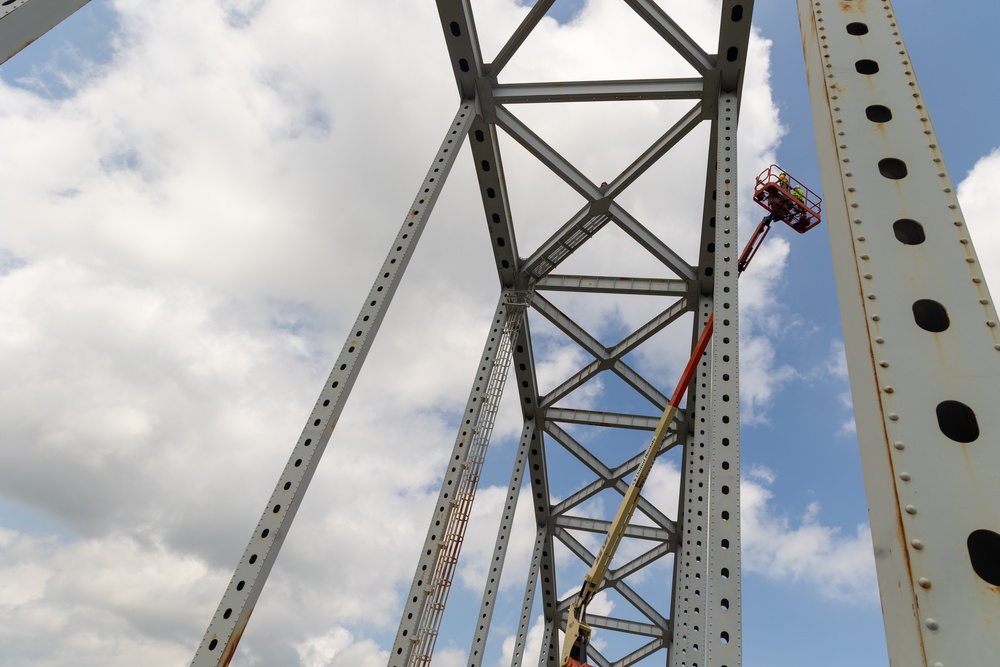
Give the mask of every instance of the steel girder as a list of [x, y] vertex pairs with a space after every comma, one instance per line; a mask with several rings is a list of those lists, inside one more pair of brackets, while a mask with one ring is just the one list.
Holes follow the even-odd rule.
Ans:
[[11, 0], [0, 5], [0, 65], [67, 18], [76, 11], [89, 2], [89, 0]]
[[[736, 135], [740, 84], [746, 57], [752, 2], [723, 2], [718, 58], [702, 49], [652, 1], [626, 3], [694, 68], [698, 77], [633, 81], [589, 81], [534, 83], [500, 82], [498, 77], [552, 3], [537, 2], [491, 64], [483, 59], [469, 2], [440, 0], [437, 5], [460, 97], [475, 102], [477, 114], [470, 129], [470, 143], [500, 285], [530, 292], [531, 317], [541, 317], [594, 359], [546, 394], [537, 385], [531, 329], [526, 321], [513, 352], [514, 372], [525, 427], [495, 548], [499, 557], [489, 573], [468, 664], [481, 665], [488, 635], [517, 486], [527, 472], [537, 531], [535, 552], [526, 581], [514, 663], [556, 664], [567, 598], [559, 598], [577, 582], [555, 558], [557, 544], [579, 563], [589, 565], [594, 555], [576, 535], [606, 532], [608, 521], [588, 515], [584, 504], [610, 488], [623, 493], [642, 451], [616, 466], [609, 465], [559, 424], [651, 431], [667, 401], [665, 393], [624, 359], [658, 333], [694, 310], [692, 341], [718, 302], [721, 335], [703, 362], [699, 384], [710, 390], [693, 393], [661, 448], [661, 454], [680, 444], [702, 462], [685, 472], [685, 488], [711, 489], [713, 513], [693, 509], [695, 503], [710, 504], [705, 490], [686, 506], [699, 519], [671, 518], [643, 497], [640, 507], [647, 525], [631, 524], [627, 536], [653, 545], [617, 563], [604, 581], [643, 621], [616, 614], [593, 617], [594, 628], [646, 637], [646, 643], [613, 659], [593, 650], [590, 660], [597, 665], [631, 665], [653, 655], [673, 642], [672, 615], [679, 613], [688, 621], [683, 654], [668, 653], [672, 665], [740, 665], [738, 434], [738, 332], [736, 328]], [[516, 104], [653, 99], [691, 100], [692, 107], [609, 184], [595, 184], [511, 111]], [[702, 240], [698, 264], [692, 264], [630, 214], [616, 198], [705, 119], [712, 128], [704, 190], [705, 214], [699, 224]], [[584, 206], [525, 259], [519, 255], [500, 149], [500, 131], [505, 133], [586, 200]], [[541, 295], [546, 291], [656, 295], [665, 300], [661, 311], [610, 347]], [[556, 274], [557, 267], [611, 222], [659, 262], [672, 277], [659, 278]], [[628, 578], [678, 549], [680, 542], [697, 531], [689, 550], [703, 550], [683, 570], [706, 585], [696, 604], [670, 593], [671, 579], [662, 577], [646, 592], [629, 585]], [[646, 415], [569, 407], [576, 390], [605, 371], [617, 376], [649, 405]], [[388, 665], [403, 667], [411, 648], [407, 641], [423, 603], [415, 588], [407, 603]], [[578, 461], [595, 475], [593, 480], [555, 497], [552, 487], [570, 484], [550, 462], [555, 448]], [[525, 638], [535, 612], [544, 617], [545, 631], [540, 656], [524, 656]], [[673, 599], [674, 610], [658, 608], [655, 599]], [[427, 544], [422, 555], [435, 551]]]
[[[738, 332], [736, 326], [736, 137], [740, 89], [749, 39], [752, 1], [724, 0], [716, 56], [704, 51], [653, 1], [627, 0], [627, 4], [695, 69], [696, 77], [631, 81], [500, 83], [498, 76], [550, 6], [552, 1], [537, 2], [491, 64], [483, 60], [469, 1], [438, 0], [439, 13], [461, 101], [459, 111], [357, 322], [358, 334], [349, 338], [277, 485], [192, 664], [226, 664], [231, 657], [412, 250], [463, 139], [468, 134], [497, 273], [504, 295], [523, 294], [532, 318], [542, 318], [595, 359], [545, 395], [538, 386], [530, 318], [517, 329], [511, 352], [524, 429], [509, 483], [508, 495], [469, 657], [470, 667], [482, 664], [517, 499], [524, 477], [528, 477], [536, 531], [535, 546], [521, 607], [514, 663], [556, 664], [567, 602], [565, 592], [575, 590], [576, 576], [556, 556], [557, 546], [575, 563], [588, 566], [594, 555], [581, 536], [605, 531], [608, 524], [584, 505], [606, 491], [622, 495], [642, 456], [642, 447], [617, 465], [604, 463], [589, 440], [584, 444], [559, 424], [581, 424], [601, 429], [651, 430], [668, 402], [665, 393], [625, 359], [666, 327], [689, 326], [692, 344], [710, 314], [716, 313], [717, 342], [704, 356], [690, 396], [660, 448], [660, 454], [679, 446], [685, 459], [679, 513], [675, 520], [645, 497], [640, 499], [641, 521], [628, 527], [627, 538], [648, 545], [615, 562], [603, 585], [627, 604], [626, 613], [593, 614], [594, 628], [644, 639], [642, 644], [612, 659], [593, 649], [590, 660], [597, 665], [631, 666], [667, 649], [670, 665], [740, 665], [738, 474]], [[513, 105], [614, 100], [690, 100], [691, 107], [609, 184], [596, 184], [511, 112]], [[711, 125], [701, 220], [689, 224], [701, 237], [698, 259], [693, 264], [631, 214], [617, 198], [704, 120]], [[504, 132], [584, 198], [586, 204], [525, 259], [520, 255], [507, 191], [498, 133]], [[461, 427], [430, 525], [389, 660], [390, 667], [429, 662], [429, 653], [413, 650], [427, 613], [442, 614], [437, 602], [448, 597], [431, 591], [426, 573], [439, 571], [439, 558], [457, 558], [461, 534], [446, 547], [441, 526], [449, 525], [455, 504], [446, 491], [464, 481], [467, 427]], [[609, 347], [541, 295], [545, 290], [598, 294], [643, 294], [663, 300], [659, 313]], [[568, 275], [553, 272], [611, 222], [660, 264], [668, 277]], [[610, 371], [647, 406], [643, 415], [570, 407], [575, 393], [589, 378]], [[637, 573], [681, 551], [674, 574], [633, 586]], [[580, 485], [548, 462], [556, 455], [579, 461], [594, 477]], [[539, 656], [524, 656], [526, 636], [536, 614], [544, 620], [544, 636]], [[502, 296], [481, 365], [490, 369], [508, 297]], [[670, 590], [689, 576], [700, 581], [692, 596]], [[475, 382], [466, 408], [481, 406], [482, 382]], [[678, 639], [673, 618], [684, 618], [683, 638]]]
[[1000, 487], [997, 483], [1000, 453], [995, 445], [1000, 429], [994, 402], [1000, 388], [1000, 337], [997, 314], [980, 267], [891, 3], [838, 2], [798, 0], [798, 5], [836, 281], [890, 662], [892, 666], [994, 664], [1000, 654], [1000, 567]]

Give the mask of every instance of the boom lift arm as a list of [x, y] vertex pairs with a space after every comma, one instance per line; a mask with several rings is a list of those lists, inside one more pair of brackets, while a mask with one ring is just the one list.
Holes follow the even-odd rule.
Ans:
[[[641, 491], [657, 456], [662, 442], [694, 375], [695, 370], [711, 339], [714, 326], [714, 313], [708, 320], [694, 348], [666, 409], [660, 418], [650, 442], [611, 524], [607, 535], [589, 572], [585, 575], [583, 586], [568, 610], [568, 617], [560, 663], [562, 667], [587, 667], [587, 648], [590, 642], [591, 628], [586, 622], [586, 609], [600, 588], [639, 501]], [[820, 199], [773, 164], [758, 176], [754, 200], [771, 212], [761, 220], [738, 259], [738, 273], [745, 271], [768, 233], [772, 222], [781, 220], [800, 233], [807, 231], [820, 222]]]

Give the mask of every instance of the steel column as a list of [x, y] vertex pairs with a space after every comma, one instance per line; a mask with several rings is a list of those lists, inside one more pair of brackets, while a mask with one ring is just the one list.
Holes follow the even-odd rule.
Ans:
[[894, 667], [996, 664], [1000, 651], [1000, 513], [1000, 448], [1000, 416], [994, 406], [1000, 391], [1000, 336], [997, 317], [891, 3], [842, 2], [799, 0], [798, 4], [830, 238], [890, 661]]
[[737, 263], [739, 254], [736, 180], [737, 166], [737, 94], [724, 92], [719, 98], [718, 145], [716, 156], [716, 193], [714, 285], [714, 332], [711, 348], [710, 413], [711, 417], [709, 459], [709, 511], [707, 577], [705, 604], [707, 617], [706, 664], [710, 667], [741, 667], [741, 614], [739, 396], [738, 276]]
[[522, 430], [521, 442], [516, 454], [509, 484], [506, 503], [497, 532], [490, 568], [482, 600], [476, 628], [473, 638], [468, 660], [468, 667], [478, 667], [483, 664], [483, 654], [489, 634], [490, 626], [496, 602], [500, 581], [508, 551], [514, 516], [518, 503], [529, 446], [538, 436], [534, 433], [534, 422], [526, 422]]

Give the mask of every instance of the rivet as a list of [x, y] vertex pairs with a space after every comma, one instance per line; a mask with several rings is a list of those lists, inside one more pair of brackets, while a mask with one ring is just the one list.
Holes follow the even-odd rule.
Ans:
[[853, 176], [852, 172], [846, 172], [845, 175], [847, 177], [851, 177]]
[[987, 326], [992, 328], [997, 326], [997, 322], [992, 320], [988, 320], [990, 321], [987, 321]]
[[902, 481], [910, 481], [911, 477], [911, 475], [907, 472], [902, 472], [898, 475]]
[[948, 193], [952, 192], [952, 189], [949, 187], [947, 187], [943, 189], [943, 192]]
[[867, 254], [862, 254], [861, 256], [860, 254], [860, 259], [864, 260], [868, 260], [869, 259], [869, 255]]
[[850, 206], [853, 208], [858, 208], [859, 206], [859, 204], [855, 202], [853, 204], [852, 202]]
[[880, 320], [880, 316], [877, 314], [873, 314], [871, 317], [872, 320], [877, 322], [878, 321]]
[[878, 337], [874, 340], [879, 344], [883, 344], [885, 342], [883, 337]]
[[872, 293], [870, 293], [866, 295], [869, 300], [874, 300], [876, 297], [876, 295]]
[[960, 227], [961, 225], [962, 227], [962, 221], [958, 220], [957, 220], [953, 222], [954, 226]]
[[984, 299], [980, 299], [979, 302], [984, 305], [988, 304], [989, 303], [988, 299], [982, 298]]
[[886, 386], [883, 388], [884, 392], [889, 394], [894, 393], [894, 388], [891, 386]]
[[970, 263], [975, 263], [975, 259], [971, 257], [967, 257], [969, 258], [966, 258], [966, 262], [972, 264]]
[[938, 630], [939, 626], [938, 622], [932, 618], [926, 618], [925, 623], [926, 627], [931, 630]]
[[970, 240], [962, 238], [964, 239], [960, 239], [960, 243], [963, 244], [968, 244]]
[[867, 239], [863, 236], [858, 236], [857, 239], [859, 242], [863, 242]]
[[852, 192], [852, 193], [856, 191], [857, 190], [853, 187], [849, 187], [847, 190], [849, 191], [847, 192]]
[[898, 450], [902, 450], [905, 448], [904, 443], [896, 441], [893, 446]]
[[993, 346], [995, 350], [1000, 350], [1000, 344], [997, 344]]
[[911, 546], [916, 550], [921, 550], [925, 547], [922, 541], [918, 539], [915, 539], [911, 541]]
[[[857, 218], [856, 218], [851, 221], [855, 224], [861, 224], [862, 220]], [[849, 188], [849, 191], [854, 191], [854, 188]]]
[[872, 274], [869, 273], [865, 273], [864, 275], [863, 273], [863, 277], [870, 280], [871, 278], [872, 280]]
[[925, 577], [918, 578], [918, 583], [922, 588], [927, 589], [931, 588], [931, 581]]
[[975, 283], [978, 284], [982, 282], [982, 279], [978, 277], [975, 277], [971, 280]]
[[892, 421], [898, 421], [899, 417], [898, 414], [894, 413], [889, 413], [888, 418]]
[[879, 362], [880, 367], [885, 368], [889, 367], [889, 363], [886, 361], [884, 360]]
[[906, 505], [905, 510], [908, 514], [913, 515], [917, 513], [915, 506], [911, 505]]

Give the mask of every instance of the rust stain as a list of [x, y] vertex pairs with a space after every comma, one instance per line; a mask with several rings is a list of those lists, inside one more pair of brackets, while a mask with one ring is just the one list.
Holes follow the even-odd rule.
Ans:
[[241, 627], [234, 628], [234, 631], [221, 656], [220, 667], [228, 667], [233, 657], [244, 632], [250, 617], [255, 609], [251, 608], [242, 623]]
[[[914, 611], [913, 621], [918, 624], [916, 633], [920, 642], [920, 650], [926, 665], [927, 661], [927, 653], [919, 623], [919, 598], [917, 594], [917, 579], [914, 573], [905, 534], [903, 514], [898, 491], [895, 486], [896, 474], [891, 442], [886, 416], [888, 408], [883, 401], [883, 394], [879, 389], [878, 367], [874, 347], [872, 343], [878, 332], [873, 330], [870, 318], [866, 318], [866, 328], [869, 334], [869, 355], [875, 384], [874, 391], [879, 411], [883, 417], [882, 421], [883, 433], [882, 440], [890, 474], [889, 481], [894, 490], [893, 496], [896, 516], [896, 546], [900, 551], [900, 556], [905, 568]], [[864, 290], [859, 274], [858, 279], [859, 298], [864, 305]], [[903, 589], [903, 581], [897, 581], [898, 588]], [[893, 547], [889, 546], [890, 553]]]

